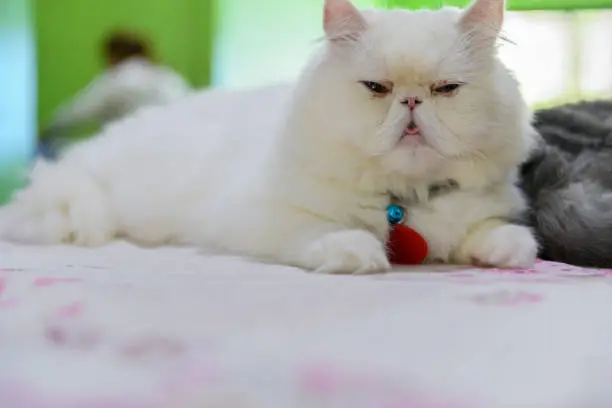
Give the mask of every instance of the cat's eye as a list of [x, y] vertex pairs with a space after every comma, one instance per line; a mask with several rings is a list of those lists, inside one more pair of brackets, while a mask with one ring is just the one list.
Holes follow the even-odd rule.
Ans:
[[449, 96], [451, 96], [455, 94], [463, 84], [461, 83], [442, 83], [444, 84], [439, 84], [432, 86], [432, 93], [436, 95]]
[[381, 97], [386, 95], [391, 92], [392, 88], [392, 84], [387, 82], [382, 83], [378, 82], [370, 81], [360, 81], [361, 84], [366, 88], [375, 96]]

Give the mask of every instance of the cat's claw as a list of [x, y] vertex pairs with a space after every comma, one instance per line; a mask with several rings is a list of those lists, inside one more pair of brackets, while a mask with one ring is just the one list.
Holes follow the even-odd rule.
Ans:
[[533, 266], [536, 260], [538, 251], [538, 244], [533, 234], [529, 228], [523, 226], [510, 224], [505, 224], [490, 228], [476, 232], [469, 237], [463, 245], [459, 252], [458, 260], [462, 263], [468, 263], [480, 266], [503, 268], [529, 268]]
[[349, 230], [330, 233], [311, 244], [305, 254], [304, 263], [317, 273], [328, 274], [370, 274], [383, 272], [389, 270], [391, 266], [387, 258], [383, 244], [371, 233], [359, 230]]

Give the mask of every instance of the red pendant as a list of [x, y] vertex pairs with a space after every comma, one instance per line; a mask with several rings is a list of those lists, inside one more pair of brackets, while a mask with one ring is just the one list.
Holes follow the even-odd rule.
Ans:
[[389, 259], [392, 264], [403, 265], [416, 265], [420, 264], [426, 259], [428, 252], [428, 245], [424, 238], [416, 231], [404, 225], [397, 225], [392, 227], [389, 238], [388, 245], [388, 253]]

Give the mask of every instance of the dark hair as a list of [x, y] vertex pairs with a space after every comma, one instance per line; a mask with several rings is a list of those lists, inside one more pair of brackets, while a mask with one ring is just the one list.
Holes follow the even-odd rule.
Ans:
[[134, 57], [140, 57], [148, 59], [152, 59], [151, 51], [148, 42], [140, 36], [131, 32], [122, 30], [118, 30], [109, 34], [104, 41], [103, 50], [105, 58], [110, 65], [115, 65], [127, 59]]

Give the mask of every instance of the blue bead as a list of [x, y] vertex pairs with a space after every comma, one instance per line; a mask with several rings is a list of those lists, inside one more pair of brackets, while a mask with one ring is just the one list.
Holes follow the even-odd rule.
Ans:
[[404, 208], [398, 205], [392, 204], [387, 207], [387, 217], [389, 224], [394, 225], [396, 225], [402, 222], [404, 218], [404, 214], [405, 212]]

